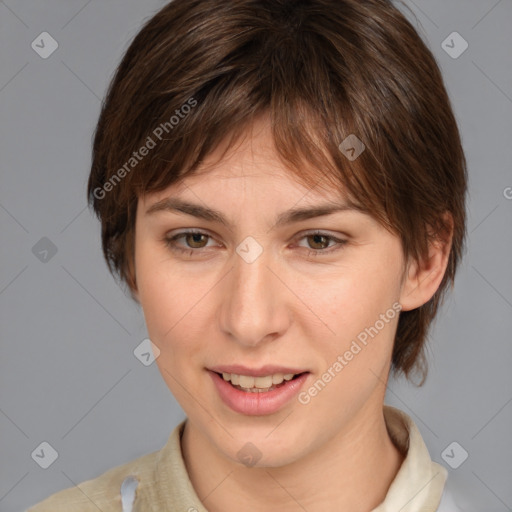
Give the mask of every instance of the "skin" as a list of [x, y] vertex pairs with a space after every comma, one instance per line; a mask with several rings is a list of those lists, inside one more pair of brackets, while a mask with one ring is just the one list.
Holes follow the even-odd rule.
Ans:
[[[233, 411], [222, 402], [206, 369], [215, 365], [240, 363], [252, 368], [275, 363], [311, 371], [303, 390], [309, 388], [350, 346], [359, 333], [376, 322], [397, 301], [404, 310], [415, 309], [430, 299], [442, 281], [451, 243], [433, 245], [424, 262], [404, 261], [400, 240], [366, 214], [354, 211], [340, 212], [273, 229], [277, 214], [289, 209], [344, 199], [339, 191], [306, 188], [293, 178], [277, 157], [266, 122], [255, 123], [249, 137], [219, 161], [218, 149], [203, 162], [201, 172], [166, 190], [139, 198], [135, 230], [135, 295], [143, 309], [150, 339], [162, 351], [156, 360], [161, 374], [188, 417], [182, 440], [183, 457], [193, 486], [209, 512], [254, 511], [335, 511], [368, 512], [382, 502], [404, 459], [387, 434], [383, 413], [383, 404], [398, 314], [306, 406], [294, 399], [273, 415], [246, 416]], [[146, 215], [148, 207], [171, 195], [219, 210], [232, 222], [232, 231], [221, 224], [169, 210]], [[249, 265], [234, 250], [249, 235], [263, 247], [263, 253]], [[250, 440], [262, 454], [255, 467], [245, 467], [236, 454]], [[182, 237], [174, 243], [188, 252], [173, 252], [164, 239], [194, 227], [212, 237]], [[303, 233], [318, 229], [330, 236], [348, 241], [341, 247], [332, 239], [316, 239]], [[308, 251], [324, 251], [325, 255], [308, 256]]]

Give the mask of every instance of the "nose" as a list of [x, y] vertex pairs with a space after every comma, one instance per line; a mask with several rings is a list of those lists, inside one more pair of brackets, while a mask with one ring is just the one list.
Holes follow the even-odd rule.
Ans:
[[248, 347], [254, 347], [264, 342], [273, 340], [283, 335], [289, 327], [291, 319], [291, 310], [289, 306], [289, 301], [292, 294], [286, 285], [284, 276], [280, 275], [279, 268], [271, 259], [268, 253], [264, 250], [255, 260], [245, 259], [237, 253], [233, 253], [233, 266], [225, 278], [224, 285], [219, 291], [222, 295], [219, 302], [220, 311], [219, 318], [221, 330], [239, 343]]

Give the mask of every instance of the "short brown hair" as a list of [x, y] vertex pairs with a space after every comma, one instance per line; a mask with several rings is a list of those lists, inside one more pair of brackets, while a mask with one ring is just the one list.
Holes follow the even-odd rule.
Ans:
[[[435, 58], [406, 17], [388, 0], [173, 0], [146, 22], [127, 50], [110, 85], [95, 132], [92, 166], [88, 184], [88, 200], [101, 221], [103, 252], [112, 274], [119, 276], [133, 292], [136, 287], [134, 268], [134, 222], [139, 195], [163, 190], [194, 171], [209, 153], [226, 140], [228, 149], [260, 114], [270, 115], [272, 133], [279, 156], [293, 175], [309, 188], [319, 186], [320, 181], [343, 190], [368, 213], [401, 239], [404, 255], [418, 260], [427, 253], [428, 242], [449, 233], [449, 227], [441, 215], [449, 211], [453, 220], [453, 238], [447, 269], [439, 289], [424, 306], [400, 314], [392, 359], [392, 370], [408, 376], [414, 368], [426, 375], [424, 347], [428, 331], [449, 282], [453, 286], [456, 269], [463, 252], [466, 234], [465, 199], [467, 180], [466, 163], [454, 114]], [[366, 147], [356, 160], [339, 149], [348, 135], [356, 136]]]

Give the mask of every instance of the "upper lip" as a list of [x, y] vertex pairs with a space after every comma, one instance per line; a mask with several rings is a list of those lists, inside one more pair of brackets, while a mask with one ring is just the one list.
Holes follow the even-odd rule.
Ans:
[[259, 368], [250, 368], [242, 365], [238, 365], [221, 365], [208, 368], [210, 370], [217, 373], [225, 373], [257, 377], [273, 375], [278, 373], [287, 374], [300, 374], [308, 371], [307, 370], [273, 365], [265, 365]]

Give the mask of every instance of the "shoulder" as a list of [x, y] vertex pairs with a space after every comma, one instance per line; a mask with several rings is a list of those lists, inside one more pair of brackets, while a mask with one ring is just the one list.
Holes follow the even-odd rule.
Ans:
[[121, 511], [122, 509], [120, 489], [124, 479], [130, 475], [136, 476], [143, 485], [152, 481], [155, 464], [159, 451], [157, 451], [140, 457], [122, 465], [117, 466], [94, 478], [83, 482], [77, 485], [60, 491], [51, 495], [42, 501], [29, 508], [24, 512], [98, 512], [98, 510], [105, 512]]

